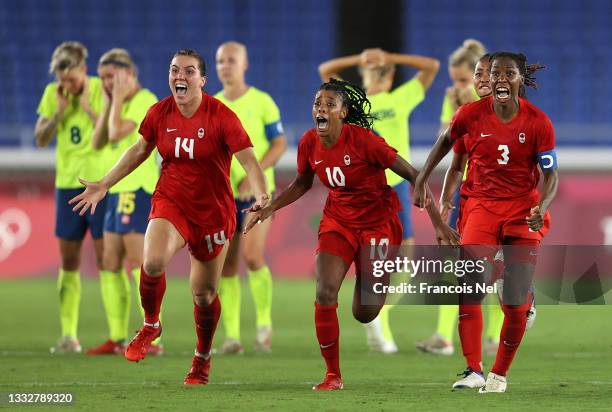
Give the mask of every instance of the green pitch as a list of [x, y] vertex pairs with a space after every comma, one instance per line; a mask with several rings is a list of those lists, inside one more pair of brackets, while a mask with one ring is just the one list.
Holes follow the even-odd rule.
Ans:
[[[275, 330], [272, 355], [256, 355], [251, 351], [254, 334], [252, 306], [247, 285], [243, 282], [243, 341], [248, 353], [237, 357], [213, 356], [211, 384], [203, 387], [186, 387], [181, 383], [189, 367], [195, 341], [190, 293], [185, 279], [169, 279], [163, 312], [166, 355], [133, 364], [118, 356], [90, 357], [83, 355], [50, 356], [49, 351], [59, 334], [55, 282], [50, 279], [26, 281], [2, 281], [0, 285], [0, 392], [73, 392], [75, 405], [60, 407], [66, 410], [108, 411], [113, 410], [181, 411], [198, 410], [307, 410], [311, 412], [338, 410], [513, 410], [610, 410], [612, 403], [612, 306], [539, 306], [535, 327], [527, 333], [509, 376], [509, 388], [506, 394], [480, 395], [474, 391], [454, 393], [449, 388], [464, 365], [462, 356], [437, 357], [420, 353], [414, 349], [414, 341], [428, 336], [433, 330], [436, 313], [433, 307], [397, 307], [390, 313], [400, 353], [392, 356], [368, 353], [363, 327], [352, 319], [350, 304], [353, 283], [348, 280], [342, 292], [339, 311], [341, 332], [341, 363], [346, 390], [332, 393], [315, 393], [310, 388], [324, 377], [324, 364], [318, 349], [313, 326], [314, 283], [310, 281], [279, 281], [275, 284], [273, 317]], [[81, 304], [80, 339], [84, 349], [101, 343], [107, 332], [97, 280], [85, 280]], [[134, 308], [132, 323], [134, 331], [139, 323]], [[219, 345], [223, 334], [220, 327], [214, 344]], [[493, 359], [485, 358], [487, 371]]]

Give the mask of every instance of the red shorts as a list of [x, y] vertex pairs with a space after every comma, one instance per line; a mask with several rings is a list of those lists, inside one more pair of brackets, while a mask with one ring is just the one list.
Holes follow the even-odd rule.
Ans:
[[344, 226], [335, 220], [324, 215], [321, 221], [319, 229], [317, 253], [322, 252], [328, 253], [342, 258], [349, 267], [353, 261], [358, 267], [358, 260], [362, 247], [366, 247], [370, 248], [372, 244], [379, 245], [385, 243], [390, 246], [399, 246], [402, 241], [402, 224], [397, 214], [394, 214], [386, 223], [378, 227], [363, 229], [354, 229]]
[[460, 208], [459, 220], [457, 226], [461, 235], [461, 245], [503, 245], [506, 238], [515, 238], [541, 241], [550, 228], [550, 214], [546, 211], [543, 227], [538, 231], [531, 231], [525, 219], [529, 216], [531, 208], [538, 204], [525, 199], [493, 200], [474, 198], [462, 198]]
[[213, 227], [195, 224], [187, 218], [183, 211], [180, 210], [175, 203], [162, 197], [153, 197], [149, 219], [162, 218], [167, 220], [172, 223], [179, 232], [185, 241], [191, 254], [198, 260], [204, 262], [209, 261], [217, 257], [223, 249], [225, 243], [232, 239], [236, 226], [235, 214], [228, 215], [225, 227]]

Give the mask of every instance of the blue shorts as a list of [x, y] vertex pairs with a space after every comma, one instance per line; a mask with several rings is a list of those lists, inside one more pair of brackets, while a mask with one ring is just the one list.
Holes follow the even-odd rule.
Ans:
[[455, 192], [452, 199], [451, 203], [455, 208], [450, 211], [449, 217], [449, 221], [448, 223], [450, 227], [456, 230], [457, 228], [457, 222], [459, 214], [460, 208], [460, 198], [461, 200], [460, 193], [460, 186]]
[[93, 239], [100, 239], [103, 235], [103, 231], [104, 217], [108, 196], [98, 203], [95, 214], [91, 215], [89, 209], [82, 217], [78, 213], [72, 211], [73, 206], [67, 203], [72, 198], [83, 192], [84, 188], [78, 188], [76, 189], [56, 189], [55, 194], [56, 210], [55, 233], [56, 237], [67, 240], [82, 240], [84, 237], [88, 228]]
[[255, 202], [255, 198], [253, 196], [247, 200], [240, 200], [235, 197], [236, 211], [236, 232], [242, 231], [244, 223], [248, 214], [241, 211], [248, 208]]
[[411, 214], [412, 210], [412, 206], [410, 192], [410, 185], [408, 181], [404, 181], [399, 184], [393, 187], [397, 194], [399, 199], [402, 206], [402, 210], [398, 214], [400, 218], [403, 228], [403, 239], [406, 239], [414, 237], [414, 233], [413, 228]]
[[104, 221], [104, 231], [113, 233], [124, 234], [132, 232], [145, 234], [148, 223], [148, 218], [151, 207], [151, 195], [141, 188], [134, 192], [125, 192], [109, 194], [108, 197], [107, 206]]

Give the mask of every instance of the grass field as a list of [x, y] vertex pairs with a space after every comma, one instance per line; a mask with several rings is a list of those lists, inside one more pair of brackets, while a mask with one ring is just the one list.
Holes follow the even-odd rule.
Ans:
[[[59, 332], [55, 283], [52, 279], [22, 281], [4, 281], [0, 283], [0, 392], [73, 392], [75, 405], [59, 407], [69, 410], [105, 411], [112, 410], [293, 410], [325, 411], [344, 410], [497, 410], [612, 410], [612, 306], [539, 306], [536, 325], [526, 335], [510, 374], [508, 393], [481, 395], [475, 392], [451, 392], [450, 386], [464, 365], [462, 356], [436, 357], [416, 352], [413, 342], [432, 333], [436, 312], [434, 307], [408, 306], [396, 307], [390, 316], [401, 353], [391, 356], [368, 353], [363, 327], [352, 319], [350, 305], [352, 282], [347, 281], [342, 292], [339, 312], [341, 328], [341, 362], [346, 390], [329, 393], [315, 393], [309, 388], [323, 377], [324, 369], [315, 338], [313, 322], [314, 285], [312, 281], [277, 281], [274, 298], [274, 349], [271, 355], [254, 355], [251, 349], [254, 336], [252, 305], [247, 287], [243, 283], [243, 339], [248, 351], [241, 357], [214, 356], [210, 386], [186, 387], [181, 383], [189, 367], [195, 340], [190, 294], [185, 279], [169, 280], [164, 307], [164, 342], [167, 352], [164, 357], [148, 358], [136, 365], [119, 357], [55, 356], [48, 353]], [[80, 338], [84, 348], [103, 342], [106, 329], [97, 281], [85, 280], [81, 305]], [[135, 310], [132, 319], [133, 330], [139, 327]], [[215, 343], [221, 343], [222, 331], [220, 327]], [[485, 358], [486, 370], [493, 359]]]

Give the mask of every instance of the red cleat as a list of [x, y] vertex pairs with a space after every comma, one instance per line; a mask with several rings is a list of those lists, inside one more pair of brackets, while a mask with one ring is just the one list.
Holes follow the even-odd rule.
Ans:
[[160, 356], [164, 354], [164, 348], [163, 344], [159, 343], [161, 344], [151, 344], [147, 351], [147, 355], [154, 356]]
[[160, 326], [156, 328], [151, 326], [146, 325], [141, 328], [136, 335], [128, 345], [124, 355], [126, 359], [137, 362], [145, 358], [151, 345], [152, 341], [161, 335], [162, 330], [161, 323]]
[[126, 343], [122, 341], [115, 342], [110, 339], [95, 348], [91, 348], [86, 351], [86, 355], [119, 355], [124, 353], [126, 349]]
[[184, 385], [188, 385], [207, 384], [210, 370], [210, 362], [211, 358], [205, 359], [199, 356], [194, 356], [192, 360], [192, 366], [184, 381]]
[[323, 382], [313, 387], [313, 390], [339, 390], [343, 389], [343, 384], [340, 376], [333, 373], [327, 373]]

